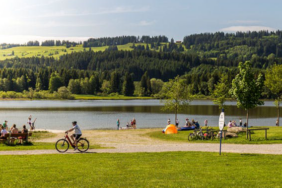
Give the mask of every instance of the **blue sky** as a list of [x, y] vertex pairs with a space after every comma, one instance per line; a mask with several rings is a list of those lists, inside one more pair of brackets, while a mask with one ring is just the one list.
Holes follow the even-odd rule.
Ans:
[[1, 0], [0, 13], [0, 43], [5, 42], [14, 42], [23, 43], [29, 40], [64, 39], [68, 39], [77, 41], [86, 39], [90, 37], [101, 37], [127, 35], [165, 35], [176, 40], [182, 40], [184, 36], [196, 33], [222, 31], [229, 32], [255, 30], [273, 30], [282, 29], [282, 1], [276, 0], [235, 0], [144, 0], [140, 1], [132, 0], [5, 0]]

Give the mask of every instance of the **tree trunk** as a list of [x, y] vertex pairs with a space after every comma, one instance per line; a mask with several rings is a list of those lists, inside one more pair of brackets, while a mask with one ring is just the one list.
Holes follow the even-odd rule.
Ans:
[[277, 121], [277, 126], [279, 126], [280, 120], [280, 101], [278, 101], [278, 108]]
[[247, 124], [246, 122], [247, 126], [246, 137], [247, 140], [248, 138], [248, 124], [249, 114], [249, 110], [247, 108]]

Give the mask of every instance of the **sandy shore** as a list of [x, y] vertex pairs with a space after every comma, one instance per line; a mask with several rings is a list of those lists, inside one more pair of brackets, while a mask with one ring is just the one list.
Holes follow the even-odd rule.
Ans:
[[[145, 134], [153, 130], [157, 130], [161, 131], [161, 129], [139, 129], [137, 130], [123, 130], [119, 131], [113, 130], [91, 130], [83, 131], [83, 136], [87, 138], [91, 143], [98, 144], [104, 147], [111, 148], [113, 149], [92, 149], [87, 153], [121, 153], [144, 152], [158, 152], [181, 151], [190, 151], [213, 152], [219, 152], [219, 144], [203, 143], [176, 142], [166, 141], [155, 139], [148, 136]], [[222, 144], [222, 152], [235, 153], [242, 153], [265, 154], [282, 154], [282, 144], [255, 145], [239, 144]], [[55, 149], [53, 150], [37, 150], [15, 151], [1, 151], [0, 155], [9, 155], [42, 154], [59, 154]], [[57, 131], [52, 130], [51, 132], [57, 133], [55, 137], [40, 140], [39, 142], [51, 142], [55, 144], [56, 141], [64, 136], [64, 131], [56, 130]], [[79, 153], [70, 149], [66, 154], [70, 154]]]

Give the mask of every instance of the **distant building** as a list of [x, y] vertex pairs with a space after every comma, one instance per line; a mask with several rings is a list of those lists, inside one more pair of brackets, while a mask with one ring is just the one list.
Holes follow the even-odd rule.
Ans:
[[183, 42], [181, 41], [176, 41], [177, 44], [181, 44]]

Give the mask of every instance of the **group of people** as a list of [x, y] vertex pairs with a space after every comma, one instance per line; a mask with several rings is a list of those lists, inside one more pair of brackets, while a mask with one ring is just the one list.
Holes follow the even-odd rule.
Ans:
[[241, 118], [239, 121], [239, 124], [237, 124], [235, 120], [232, 121], [230, 120], [227, 126], [228, 128], [235, 127], [247, 127], [247, 123], [245, 121], [244, 125]]
[[[187, 117], [185, 120], [185, 125], [182, 127], [200, 127], [199, 123], [193, 119], [192, 119], [191, 123]], [[180, 124], [178, 119], [177, 118], [175, 123], [176, 127], [180, 126], [178, 125]], [[209, 125], [208, 124], [208, 120], [205, 120], [204, 123], [205, 126]], [[171, 120], [169, 118], [167, 122], [169, 126], [171, 124]]]
[[[0, 131], [1, 133], [0, 138], [5, 139], [5, 135], [8, 134], [13, 134], [28, 133], [28, 130], [24, 124], [22, 127], [22, 131], [21, 131], [17, 128], [16, 124], [13, 124], [11, 128], [9, 129], [8, 125], [8, 121], [6, 120], [2, 123], [4, 124], [0, 124]], [[37, 118], [32, 122], [32, 117], [31, 114], [28, 118], [27, 124], [30, 126], [30, 130], [34, 130], [35, 128], [35, 122]], [[13, 144], [16, 139], [19, 139], [19, 144], [22, 144], [23, 142], [27, 137], [21, 136], [19, 137], [11, 137], [11, 143]]]
[[[134, 118], [129, 122], [127, 122], [126, 127], [127, 128], [131, 128], [136, 129], [137, 128], [136, 125], [136, 119]], [[121, 120], [117, 119], [117, 130], [120, 130], [121, 129], [120, 125], [120, 121]]]

